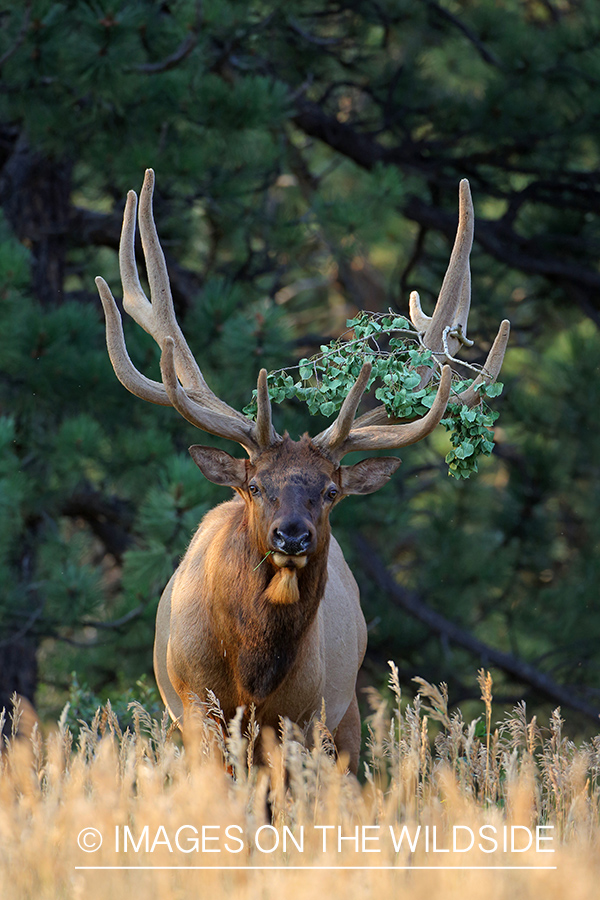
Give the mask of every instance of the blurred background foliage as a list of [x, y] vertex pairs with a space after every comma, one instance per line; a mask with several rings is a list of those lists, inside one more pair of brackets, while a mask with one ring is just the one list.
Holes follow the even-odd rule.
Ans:
[[[55, 714], [68, 696], [130, 697], [141, 676], [150, 672], [156, 602], [203, 513], [229, 493], [203, 480], [186, 452], [198, 434], [173, 412], [138, 401], [119, 385], [108, 362], [94, 275], [118, 287], [117, 249], [125, 193], [140, 187], [145, 166], [157, 172], [155, 207], [180, 323], [213, 389], [239, 409], [249, 402], [258, 369], [293, 365], [339, 334], [360, 309], [406, 313], [409, 290], [417, 289], [430, 313], [447, 264], [456, 223], [458, 181], [469, 177], [476, 209], [470, 360], [482, 361], [503, 316], [514, 323], [496, 429], [497, 449], [475, 477], [460, 483], [447, 477], [443, 459], [450, 446], [443, 430], [403, 453], [404, 465], [383, 492], [341, 505], [333, 524], [360, 583], [371, 638], [362, 682], [384, 682], [389, 658], [396, 660], [408, 691], [414, 674], [449, 683], [454, 700], [473, 699], [473, 668], [495, 663], [484, 648], [494, 648], [524, 665], [497, 665], [495, 698], [568, 706], [582, 730], [600, 708], [599, 501], [600, 312], [599, 227], [600, 8], [594, 0], [300, 0], [289, 2], [102, 0], [6, 0], [0, 13], [0, 706], [15, 689], [33, 699], [43, 715]], [[149, 337], [128, 323], [126, 340], [135, 363], [153, 378], [158, 374], [158, 351]], [[297, 400], [278, 408], [276, 426], [295, 435], [323, 428]], [[439, 616], [426, 624], [423, 609]]]

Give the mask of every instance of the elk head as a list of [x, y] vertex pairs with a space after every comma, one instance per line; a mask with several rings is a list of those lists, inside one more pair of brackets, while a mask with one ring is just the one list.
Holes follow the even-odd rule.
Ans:
[[247, 523], [259, 552], [276, 567], [301, 570], [314, 554], [323, 552], [326, 546], [327, 524], [331, 509], [346, 495], [371, 493], [383, 485], [400, 464], [398, 458], [376, 458], [364, 460], [352, 466], [340, 466], [317, 448], [312, 440], [306, 435], [297, 443], [287, 436], [266, 449], [252, 461], [236, 459], [223, 451], [196, 445], [189, 448], [192, 457], [204, 475], [215, 483], [232, 487], [243, 499], [247, 507]]
[[[141, 327], [151, 334], [161, 348], [161, 383], [150, 380], [133, 366], [126, 349], [120, 315], [107, 283], [100, 276], [96, 281], [106, 316], [108, 352], [117, 377], [130, 392], [153, 403], [173, 406], [185, 419], [203, 431], [238, 442], [249, 456], [241, 461], [220, 450], [196, 445], [189, 449], [194, 460], [208, 480], [232, 487], [246, 502], [249, 526], [255, 533], [257, 552], [270, 556], [270, 564], [282, 569], [300, 571], [321, 547], [330, 510], [346, 494], [367, 494], [381, 487], [401, 463], [397, 458], [371, 458], [350, 466], [341, 466], [341, 460], [348, 452], [403, 448], [429, 435], [443, 416], [450, 396], [452, 372], [448, 363], [465, 339], [470, 299], [469, 255], [473, 237], [473, 209], [467, 181], [461, 181], [458, 230], [448, 269], [432, 318], [423, 314], [417, 293], [411, 294], [411, 318], [442, 372], [434, 403], [427, 414], [413, 422], [391, 419], [382, 405], [357, 418], [356, 413], [371, 374], [371, 364], [366, 361], [333, 423], [312, 440], [306, 436], [298, 443], [279, 435], [273, 427], [266, 372], [263, 368], [258, 377], [256, 421], [233, 409], [210, 390], [176, 320], [165, 261], [152, 214], [154, 172], [147, 169], [140, 197], [139, 224], [152, 301], [144, 295], [138, 276], [134, 247], [137, 195], [130, 190], [125, 209], [119, 253], [124, 308]], [[478, 381], [493, 381], [500, 370], [508, 338], [509, 323], [504, 320]], [[453, 399], [471, 406], [479, 401], [474, 385]], [[430, 379], [434, 369], [422, 371], [422, 385]]]

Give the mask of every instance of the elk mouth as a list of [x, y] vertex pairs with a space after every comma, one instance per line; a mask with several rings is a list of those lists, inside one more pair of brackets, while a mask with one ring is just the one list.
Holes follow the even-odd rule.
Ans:
[[274, 551], [271, 557], [275, 565], [279, 568], [301, 569], [305, 567], [307, 562], [307, 554], [287, 554], [280, 551]]
[[290, 521], [281, 525], [275, 524], [271, 530], [270, 541], [273, 562], [279, 568], [285, 568], [296, 570], [304, 568], [307, 562], [307, 557], [314, 548], [314, 529], [303, 522]]

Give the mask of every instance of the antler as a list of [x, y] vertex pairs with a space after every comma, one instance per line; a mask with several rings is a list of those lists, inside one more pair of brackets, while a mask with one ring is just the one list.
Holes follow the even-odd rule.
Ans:
[[255, 423], [216, 396], [208, 386], [176, 320], [166, 265], [153, 218], [152, 201], [154, 186], [154, 171], [148, 168], [145, 174], [139, 205], [139, 226], [150, 288], [151, 302], [145, 295], [140, 283], [135, 258], [135, 226], [138, 197], [133, 190], [128, 193], [123, 222], [119, 252], [119, 264], [123, 290], [123, 306], [133, 319], [153, 337], [161, 349], [161, 383], [149, 379], [135, 368], [126, 349], [121, 317], [109, 287], [102, 277], [95, 278], [106, 317], [106, 336], [109, 355], [117, 378], [134, 395], [157, 404], [173, 406], [186, 420], [202, 430], [240, 443], [252, 458], [281, 439], [272, 426], [270, 400], [267, 389], [266, 370], [261, 370], [258, 379], [257, 402], [257, 419]]
[[[453, 362], [456, 352], [463, 346], [472, 346], [473, 342], [467, 339], [467, 321], [471, 303], [471, 281], [469, 260], [473, 242], [474, 224], [474, 212], [469, 182], [464, 178], [459, 184], [459, 218], [457, 232], [448, 268], [442, 284], [433, 315], [429, 317], [423, 313], [418, 292], [412, 292], [410, 296], [410, 317], [416, 329], [421, 332], [423, 345], [430, 350], [439, 362]], [[474, 387], [484, 381], [491, 383], [497, 378], [502, 365], [510, 331], [509, 320], [503, 320], [481, 373], [471, 387], [457, 396], [454, 401], [473, 406], [479, 399]], [[421, 387], [430, 380], [433, 370], [428, 367], [423, 374]]]
[[418, 442], [432, 432], [443, 416], [449, 399], [452, 374], [449, 365], [442, 368], [442, 376], [434, 402], [428, 413], [418, 420], [397, 424], [359, 425], [361, 420], [353, 421], [359, 403], [371, 373], [371, 363], [367, 362], [363, 365], [360, 375], [347, 396], [334, 423], [312, 440], [325, 454], [336, 461], [340, 461], [347, 453], [358, 450], [397, 449]]
[[[456, 237], [448, 267], [432, 317], [428, 317], [422, 312], [418, 292], [413, 292], [410, 297], [410, 316], [414, 326], [420, 332], [423, 345], [431, 351], [436, 362], [442, 366], [441, 379], [433, 405], [425, 416], [415, 421], [405, 422], [389, 416], [383, 404], [353, 420], [370, 376], [371, 364], [365, 363], [355, 384], [347, 396], [335, 422], [313, 440], [323, 452], [338, 461], [346, 454], [354, 450], [397, 449], [419, 441], [435, 428], [443, 416], [450, 396], [452, 375], [449, 363], [454, 362], [454, 355], [462, 345], [471, 346], [473, 342], [467, 339], [466, 332], [471, 299], [471, 284], [469, 258], [473, 240], [474, 212], [468, 181], [464, 179], [459, 184], [459, 219]], [[501, 369], [510, 331], [510, 322], [503, 320], [484, 367], [471, 386], [453, 397], [453, 402], [473, 406], [481, 400], [475, 387], [482, 382], [491, 383], [496, 379]], [[424, 387], [432, 377], [435, 368], [423, 367], [418, 370], [421, 374], [420, 388]]]
[[[127, 352], [120, 313], [106, 281], [98, 276], [96, 282], [105, 313], [108, 352], [118, 379], [132, 394], [156, 404], [173, 406], [187, 420], [202, 430], [240, 443], [252, 458], [281, 440], [272, 424], [266, 369], [260, 371], [257, 388], [257, 418], [255, 423], [216, 396], [208, 386], [176, 320], [166, 265], [153, 218], [152, 204], [154, 171], [147, 169], [140, 197], [139, 214], [140, 235], [147, 268], [151, 300], [146, 297], [140, 283], [135, 258], [135, 228], [138, 196], [130, 190], [126, 202], [119, 252], [119, 262], [123, 291], [123, 306], [133, 319], [153, 337], [161, 348], [161, 383], [149, 379], [136, 369]], [[371, 364], [367, 362], [347, 396], [334, 423], [316, 437], [313, 442], [335, 461], [354, 450], [397, 449], [417, 442], [433, 431], [443, 416], [450, 396], [452, 372], [448, 364], [443, 365], [440, 383], [434, 402], [428, 413], [420, 419], [408, 423], [389, 416], [382, 405], [354, 420], [357, 409], [371, 375]], [[417, 292], [412, 292], [410, 300], [410, 314], [425, 347], [429, 348], [438, 364], [453, 362], [455, 354], [461, 345], [472, 343], [465, 337], [471, 297], [469, 259], [473, 236], [473, 208], [468, 181], [460, 182], [458, 229], [448, 268], [433, 315], [429, 317], [423, 313]], [[477, 383], [494, 381], [500, 371], [509, 335], [509, 322], [504, 319], [481, 373], [471, 386], [453, 399], [470, 406], [478, 402]], [[433, 368], [422, 368], [421, 388], [432, 378]]]

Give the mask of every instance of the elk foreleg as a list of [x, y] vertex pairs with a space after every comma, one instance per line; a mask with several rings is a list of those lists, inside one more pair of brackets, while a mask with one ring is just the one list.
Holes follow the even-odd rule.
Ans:
[[356, 775], [358, 771], [361, 740], [361, 724], [360, 715], [357, 698], [355, 693], [350, 704], [338, 726], [334, 735], [334, 739], [338, 754], [347, 754], [348, 758], [348, 766], [351, 772]]

